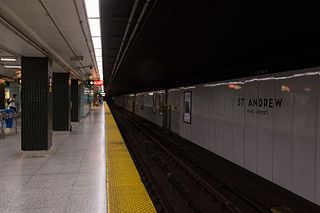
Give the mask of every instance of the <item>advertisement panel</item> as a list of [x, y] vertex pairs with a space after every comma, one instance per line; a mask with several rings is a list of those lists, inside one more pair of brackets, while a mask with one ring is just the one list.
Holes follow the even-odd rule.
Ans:
[[184, 114], [183, 118], [183, 121], [186, 123], [191, 124], [191, 113], [192, 97], [192, 93], [191, 91], [187, 91], [185, 92], [184, 93], [184, 108], [183, 106], [184, 111], [183, 116]]

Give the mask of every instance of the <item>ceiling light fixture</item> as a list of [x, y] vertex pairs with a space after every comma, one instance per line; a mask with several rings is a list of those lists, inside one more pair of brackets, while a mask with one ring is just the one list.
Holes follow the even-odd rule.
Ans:
[[100, 0], [85, 0], [86, 11], [88, 19], [89, 29], [90, 29], [91, 37], [95, 54], [96, 58], [97, 57], [101, 57], [101, 61], [97, 58], [96, 59], [99, 76], [100, 80], [104, 79], [103, 78], [102, 60], [102, 55], [101, 32], [100, 22], [99, 3]]
[[21, 66], [19, 65], [4, 65], [5, 68], [10, 69], [21, 69]]
[[18, 60], [15, 58], [1, 58], [1, 61], [7, 61], [14, 62]]

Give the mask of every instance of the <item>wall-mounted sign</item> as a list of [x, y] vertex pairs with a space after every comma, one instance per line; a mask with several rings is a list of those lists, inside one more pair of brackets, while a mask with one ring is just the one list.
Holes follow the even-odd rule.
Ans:
[[140, 98], [140, 106], [141, 110], [144, 110], [144, 95], [141, 95]]
[[152, 112], [155, 113], [156, 113], [156, 97], [157, 93], [153, 93], [153, 99]]
[[238, 98], [237, 101], [237, 105], [242, 107], [246, 106], [247, 108], [247, 113], [263, 115], [268, 115], [269, 113], [269, 109], [277, 108], [281, 108], [282, 104], [282, 98], [272, 98], [268, 97], [260, 98], [251, 98], [247, 99], [243, 98]]
[[188, 91], [184, 92], [184, 106], [183, 121], [186, 123], [191, 124], [191, 117], [192, 113], [191, 115], [192, 98], [192, 93], [191, 91]]
[[96, 86], [102, 86], [103, 84], [103, 80], [93, 80], [93, 85]]
[[103, 84], [103, 80], [87, 80], [85, 84], [86, 87], [89, 88], [93, 87], [94, 86], [102, 86]]
[[165, 94], [161, 93], [159, 95], [159, 114], [162, 115], [163, 115], [164, 109], [164, 95]]

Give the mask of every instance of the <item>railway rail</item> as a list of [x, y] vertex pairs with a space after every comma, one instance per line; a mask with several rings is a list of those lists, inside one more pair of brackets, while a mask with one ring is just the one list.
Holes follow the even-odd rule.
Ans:
[[[114, 115], [116, 121], [149, 193], [156, 207], [158, 212], [238, 212], [274, 212], [279, 213], [294, 212], [298, 212], [287, 206], [282, 197], [276, 198], [269, 198], [268, 191], [265, 196], [249, 189], [239, 183], [247, 183], [251, 178], [244, 179], [243, 176], [237, 177], [230, 170], [235, 166], [231, 164], [223, 169], [219, 162], [219, 157], [214, 159], [210, 158], [206, 154], [212, 154], [201, 148], [183, 139], [177, 140], [178, 137], [167, 132], [159, 131], [159, 127], [120, 107], [113, 105], [110, 108]], [[313, 205], [310, 206], [307, 212], [313, 212]], [[297, 203], [296, 209], [300, 210]], [[234, 183], [231, 181], [238, 179]]]

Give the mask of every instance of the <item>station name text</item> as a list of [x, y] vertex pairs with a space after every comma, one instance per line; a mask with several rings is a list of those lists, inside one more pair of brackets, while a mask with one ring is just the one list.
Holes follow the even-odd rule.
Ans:
[[252, 98], [247, 100], [247, 102], [245, 98], [238, 98], [237, 103], [238, 106], [244, 106], [246, 105], [248, 107], [256, 107], [273, 108], [281, 108], [282, 104], [282, 98]]

